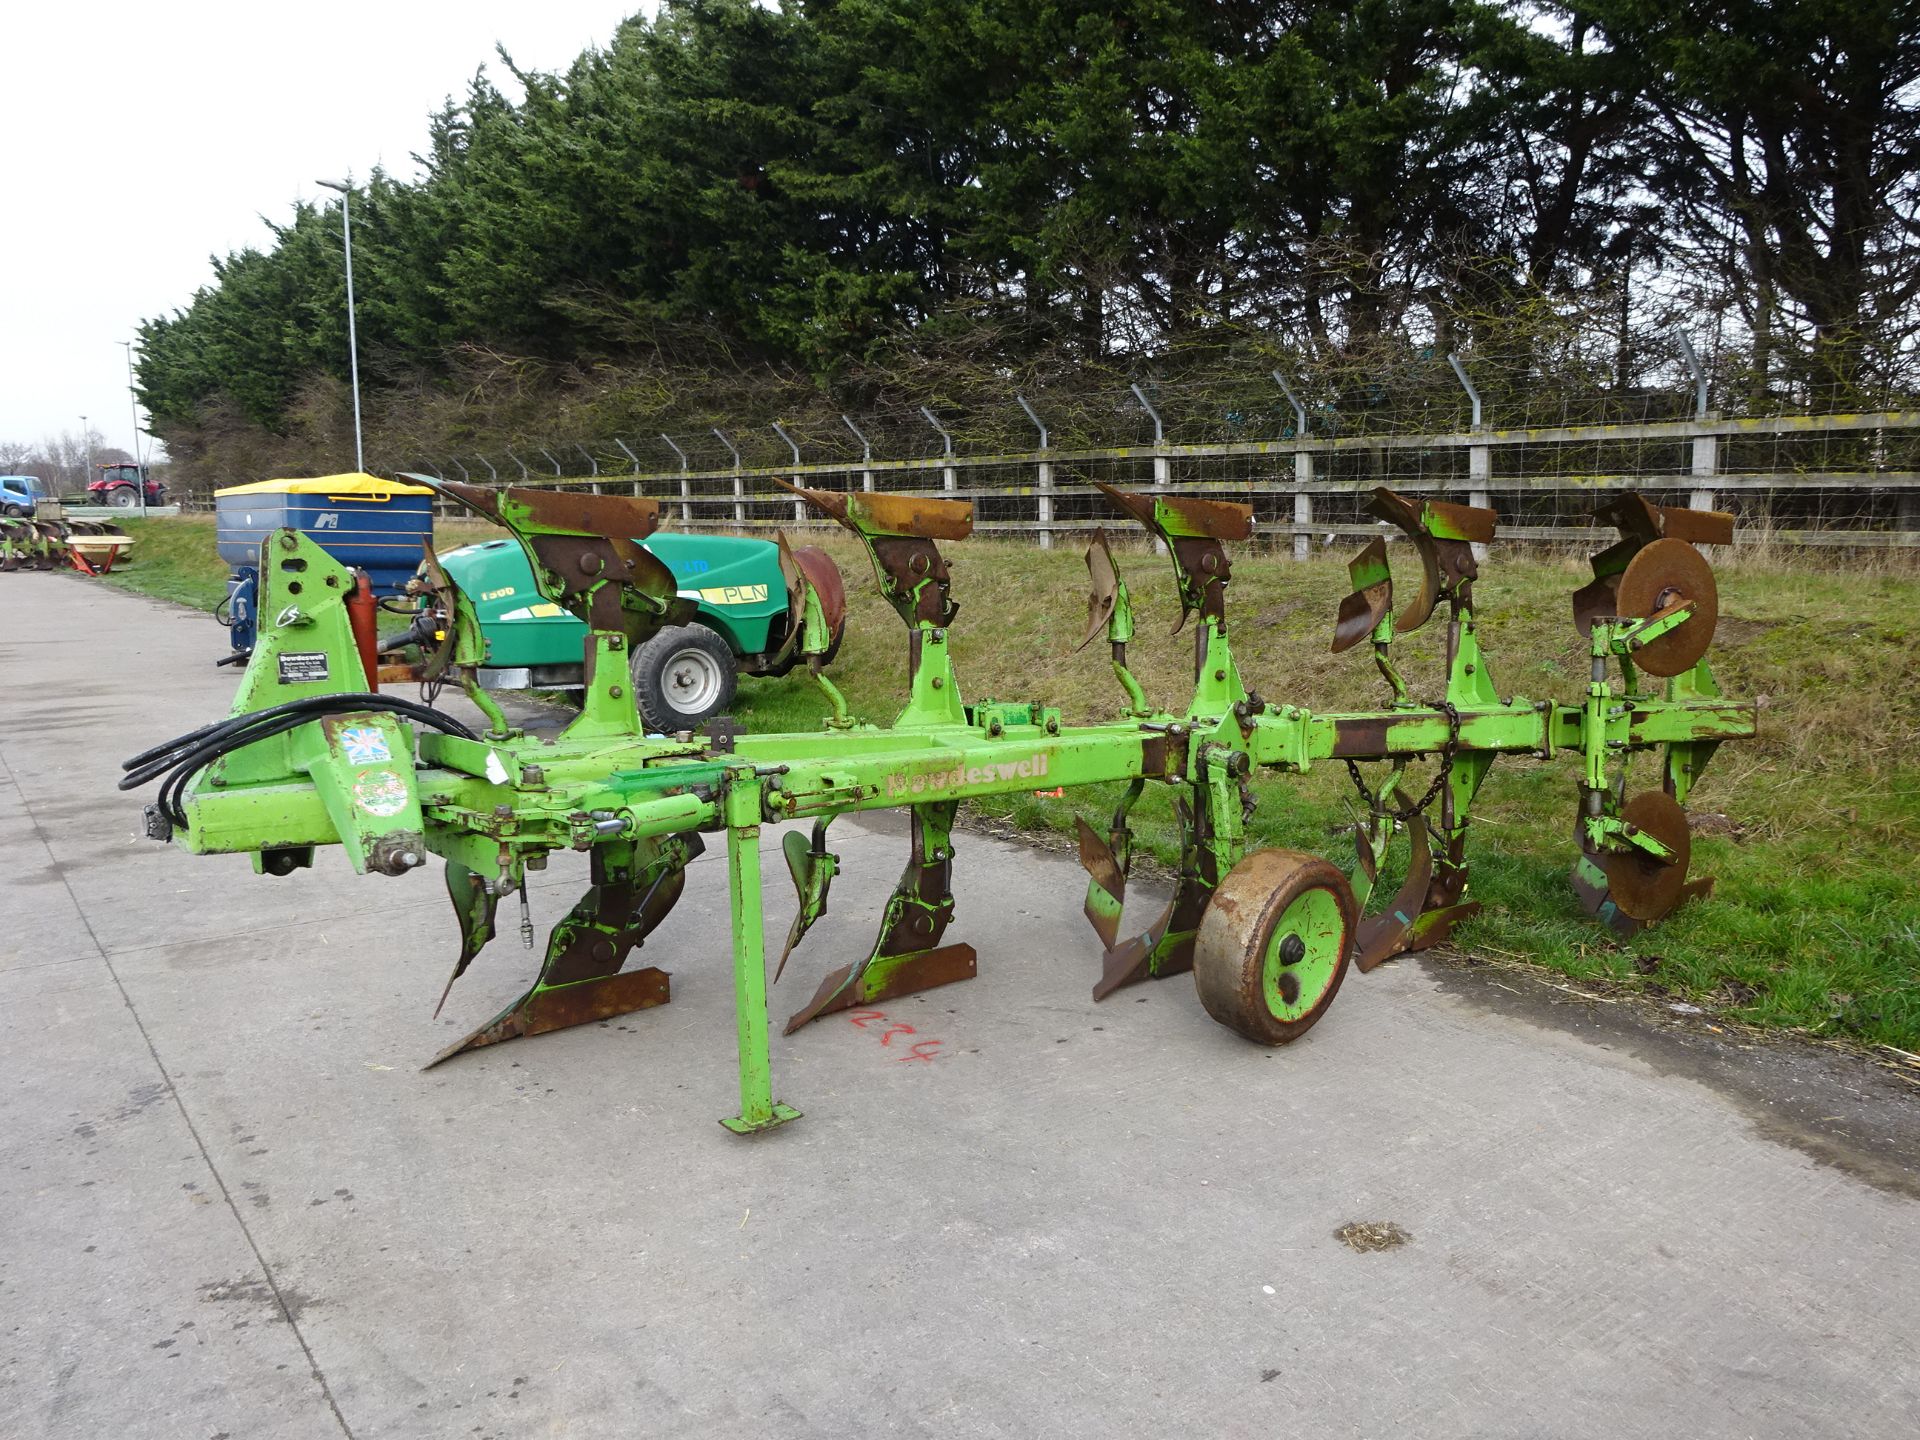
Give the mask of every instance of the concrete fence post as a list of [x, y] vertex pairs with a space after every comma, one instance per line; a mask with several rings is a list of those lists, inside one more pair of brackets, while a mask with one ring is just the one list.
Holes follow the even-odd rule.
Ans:
[[842, 413], [841, 418], [846, 427], [862, 445], [862, 491], [871, 492], [874, 488], [874, 475], [871, 466], [872, 461], [871, 446], [866, 435], [857, 427], [851, 417]]
[[1276, 368], [1272, 374], [1295, 413], [1295, 440], [1297, 446], [1293, 458], [1295, 488], [1292, 495], [1292, 504], [1294, 528], [1292, 548], [1293, 559], [1297, 562], [1308, 560], [1311, 552], [1311, 537], [1306, 527], [1311, 527], [1314, 517], [1311, 487], [1314, 475], [1312, 454], [1305, 448], [1307, 441], [1307, 416], [1305, 408], [1282, 372]]
[[[1483, 443], [1469, 446], [1469, 505], [1482, 508], [1490, 508], [1491, 447]], [[1470, 400], [1472, 432], [1477, 436], [1484, 432], [1482, 399], [1457, 353], [1449, 353], [1448, 361]], [[1471, 547], [1475, 560], [1485, 560], [1488, 548], [1485, 544], [1476, 543]]]
[[957, 490], [957, 472], [951, 461], [954, 454], [952, 436], [942, 425], [928, 406], [922, 405], [919, 410], [929, 424], [941, 437], [943, 444], [943, 455], [946, 462], [942, 468], [942, 489], [949, 492]]
[[614, 443], [628, 458], [632, 462], [634, 479], [631, 486], [632, 494], [637, 497], [641, 495], [642, 488], [639, 480], [640, 472], [640, 462], [638, 458], [621, 437], [614, 436]]
[[744, 528], [745, 520], [744, 493], [744, 482], [740, 452], [718, 427], [713, 427], [711, 432], [727, 449], [733, 460], [732, 488], [733, 498], [732, 510], [734, 525]]
[[[1695, 437], [1692, 443], [1690, 475], [1697, 481], [1713, 477], [1719, 473], [1718, 461], [1720, 436], [1716, 434], [1703, 434]], [[1700, 510], [1714, 510], [1718, 508], [1718, 495], [1713, 487], [1696, 485], [1690, 492], [1689, 507]]]
[[1051, 449], [1048, 428], [1024, 396], [1016, 393], [1015, 399], [1039, 433], [1039, 456], [1036, 465], [1036, 514], [1040, 548], [1053, 549], [1054, 502], [1053, 483], [1053, 464], [1050, 458]]
[[682, 475], [680, 482], [681, 512], [681, 521], [683, 526], [691, 524], [691, 499], [690, 480], [686, 477], [689, 466], [688, 457], [678, 444], [664, 432], [659, 432], [659, 438], [673, 451], [679, 462]]
[[[1162, 418], [1138, 383], [1130, 383], [1130, 390], [1150, 418], [1154, 427], [1153, 482], [1152, 489], [1156, 494], [1165, 492], [1170, 485], [1171, 473], [1170, 457], [1165, 453], [1164, 428]], [[1155, 536], [1153, 548], [1156, 555], [1165, 553], [1165, 544]]]
[[[803, 462], [798, 444], [779, 422], [773, 422], [772, 427], [791, 450], [796, 473], [792, 478], [792, 483], [799, 485], [801, 478], [797, 472]], [[797, 522], [804, 522], [807, 518], [806, 503], [796, 497], [792, 506], [793, 519]]]
[[[1677, 331], [1677, 340], [1695, 386], [1695, 420], [1705, 422], [1714, 418], [1709, 408], [1709, 380], [1687, 333]], [[1690, 473], [1696, 480], [1713, 477], [1719, 473], [1719, 436], [1716, 432], [1695, 435], [1692, 442]], [[1696, 486], [1690, 491], [1689, 508], [1701, 510], [1718, 509], [1716, 493], [1712, 486]]]

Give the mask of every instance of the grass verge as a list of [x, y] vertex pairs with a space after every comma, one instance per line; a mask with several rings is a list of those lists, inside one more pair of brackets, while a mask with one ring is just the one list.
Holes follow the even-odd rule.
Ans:
[[[1457, 947], [1711, 1009], [1748, 1024], [1920, 1051], [1920, 660], [1920, 577], [1899, 563], [1841, 570], [1778, 557], [1720, 565], [1722, 623], [1710, 658], [1724, 690], [1762, 703], [1760, 738], [1723, 747], [1695, 793], [1694, 873], [1718, 876], [1716, 893], [1631, 941], [1618, 941], [1581, 912], [1568, 885], [1575, 800], [1573, 759], [1496, 764], [1474, 811], [1473, 890], [1486, 912], [1456, 934]], [[1114, 718], [1123, 705], [1099, 644], [1075, 656], [1084, 610], [1085, 572], [1078, 553], [981, 540], [948, 546], [963, 612], [953, 631], [956, 666], [969, 698], [1031, 699], [1060, 706], [1072, 721]], [[1380, 705], [1380, 683], [1364, 654], [1328, 654], [1334, 608], [1347, 589], [1344, 548], [1299, 565], [1266, 554], [1238, 556], [1230, 604], [1236, 659], [1265, 698], [1325, 709]], [[1497, 551], [1476, 588], [1482, 638], [1500, 691], [1568, 701], [1583, 685], [1586, 651], [1571, 627], [1568, 596], [1588, 575], [1582, 559]], [[849, 632], [833, 674], [858, 715], [885, 723], [904, 700], [902, 626], [867, 583], [865, 557], [849, 539], [815, 538], [837, 557], [850, 582]], [[1252, 839], [1348, 859], [1352, 791], [1341, 766], [1324, 765], [1308, 775], [1260, 780]], [[139, 562], [108, 582], [209, 610], [224, 594], [225, 569], [214, 556], [210, 520], [132, 521]], [[1177, 608], [1163, 563], [1141, 549], [1120, 554], [1140, 623], [1132, 659], [1150, 697], [1177, 710], [1189, 689], [1187, 636], [1168, 636]], [[745, 681], [736, 713], [754, 731], [816, 730], [826, 707], [809, 680]], [[1028, 833], [1070, 834], [1076, 812], [1099, 818], [1117, 801], [1117, 788], [1056, 800], [1024, 795], [978, 804], [976, 813]], [[1398, 654], [1416, 697], [1438, 692], [1439, 624], [1404, 640]], [[1165, 790], [1155, 787], [1135, 814], [1145, 852], [1171, 861], [1175, 835]], [[454, 544], [489, 532], [461, 521], [441, 538]]]

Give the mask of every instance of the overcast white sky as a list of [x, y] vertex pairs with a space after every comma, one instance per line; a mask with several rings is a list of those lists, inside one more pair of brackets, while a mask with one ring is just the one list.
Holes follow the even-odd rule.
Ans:
[[132, 426], [122, 340], [132, 339], [138, 320], [182, 307], [210, 277], [209, 256], [269, 241], [261, 216], [285, 220], [295, 199], [316, 194], [315, 178], [364, 177], [376, 163], [401, 176], [414, 173], [410, 155], [424, 146], [426, 117], [483, 66], [512, 94], [493, 47], [501, 42], [523, 68], [558, 69], [589, 45], [605, 45], [622, 17], [656, 7], [644, 0], [328, 0], [319, 6], [221, 0], [0, 0], [0, 387], [0, 439], [30, 441], [67, 430], [78, 436], [83, 413], [108, 445], [129, 446]]

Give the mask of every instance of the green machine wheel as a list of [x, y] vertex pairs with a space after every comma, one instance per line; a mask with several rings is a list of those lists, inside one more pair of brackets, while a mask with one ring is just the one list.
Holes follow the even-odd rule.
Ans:
[[1321, 858], [1283, 849], [1268, 849], [1243, 858], [1216, 889], [1202, 917], [1195, 944], [1193, 973], [1201, 1003], [1214, 1019], [1255, 1043], [1273, 1046], [1290, 1042], [1309, 1030], [1332, 1003], [1347, 972], [1358, 909], [1347, 879], [1337, 867]]

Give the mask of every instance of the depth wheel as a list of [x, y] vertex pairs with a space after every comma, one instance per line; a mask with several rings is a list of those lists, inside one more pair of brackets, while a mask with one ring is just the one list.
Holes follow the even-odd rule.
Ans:
[[1348, 967], [1358, 908], [1345, 875], [1324, 858], [1271, 848], [1245, 857], [1217, 887], [1203, 914], [1195, 941], [1193, 974], [1202, 1005], [1215, 1020], [1255, 1043], [1275, 1046], [1293, 1041], [1313, 1026], [1334, 1000]]

